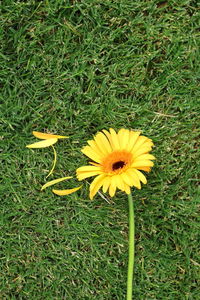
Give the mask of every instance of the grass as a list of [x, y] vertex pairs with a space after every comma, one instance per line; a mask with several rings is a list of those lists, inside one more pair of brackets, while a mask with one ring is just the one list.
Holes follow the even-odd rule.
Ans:
[[[45, 131], [71, 136], [70, 140], [60, 141], [56, 146], [59, 155], [56, 169], [51, 179], [74, 173], [75, 169], [87, 161], [80, 153], [80, 149], [93, 134], [102, 129], [112, 127], [116, 129], [123, 127], [142, 130], [145, 135], [153, 139], [156, 146], [153, 152], [157, 158], [156, 165], [148, 176], [148, 184], [140, 191], [134, 190], [136, 222], [136, 254], [133, 299], [149, 300], [166, 299], [194, 300], [199, 299], [199, 225], [197, 221], [199, 197], [197, 188], [198, 168], [198, 110], [199, 51], [198, 10], [196, 1], [183, 0], [173, 1], [86, 0], [82, 1], [7, 1], [1, 3], [0, 60], [1, 108], [0, 112], [1, 132], [1, 165], [0, 176], [1, 214], [0, 295], [0, 299], [43, 299], [120, 300], [125, 299], [128, 252], [128, 202], [125, 195], [119, 192], [116, 197], [107, 202], [98, 195], [93, 202], [89, 201], [87, 183], [80, 192], [63, 198], [53, 195], [50, 189], [39, 192], [52, 162], [52, 151], [48, 149], [31, 151], [24, 146], [36, 140], [31, 135], [32, 130]], [[77, 184], [75, 179], [59, 185], [70, 189]]]

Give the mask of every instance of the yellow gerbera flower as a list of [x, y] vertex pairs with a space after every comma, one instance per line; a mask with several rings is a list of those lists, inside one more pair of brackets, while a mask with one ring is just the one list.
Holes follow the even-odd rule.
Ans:
[[115, 129], [110, 128], [109, 131], [105, 130], [96, 134], [93, 140], [89, 140], [87, 145], [81, 151], [93, 161], [90, 166], [83, 166], [77, 169], [76, 172], [78, 180], [82, 180], [89, 177], [97, 176], [90, 185], [90, 198], [91, 200], [102, 186], [104, 194], [108, 190], [111, 197], [114, 196], [117, 188], [120, 190], [130, 194], [130, 187], [134, 186], [139, 189], [141, 189], [141, 182], [145, 184], [147, 183], [146, 177], [144, 175], [141, 171], [150, 171], [155, 157], [149, 153], [152, 149], [153, 143], [151, 139], [140, 135], [141, 132], [129, 130], [122, 128], [116, 133]]

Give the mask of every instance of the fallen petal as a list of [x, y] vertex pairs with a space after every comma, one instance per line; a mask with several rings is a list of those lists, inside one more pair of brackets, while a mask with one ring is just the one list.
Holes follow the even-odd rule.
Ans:
[[61, 196], [68, 195], [73, 193], [80, 189], [82, 186], [83, 185], [80, 186], [76, 188], [69, 189], [63, 190], [53, 190], [55, 189], [52, 190], [54, 194]]
[[48, 139], [38, 142], [25, 146], [28, 148], [43, 148], [48, 147], [56, 143], [58, 140], [57, 138], [52, 138]]
[[35, 131], [32, 132], [34, 136], [40, 139], [45, 139], [56, 138], [61, 139], [68, 138], [68, 136], [63, 136], [51, 134], [44, 133]]
[[48, 187], [60, 182], [68, 179], [72, 178], [72, 176], [67, 176], [69, 177], [64, 177], [50, 181], [42, 186], [41, 190], [43, 190]]
[[55, 168], [57, 160], [57, 154], [55, 149], [53, 145], [50, 146], [53, 148], [54, 156], [53, 164], [51, 169], [49, 173], [46, 177], [47, 178], [52, 174]]

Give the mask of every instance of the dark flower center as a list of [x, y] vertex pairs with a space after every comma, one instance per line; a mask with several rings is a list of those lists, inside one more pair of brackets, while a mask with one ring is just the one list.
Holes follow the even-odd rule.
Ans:
[[123, 161], [117, 161], [119, 162], [115, 162], [112, 166], [112, 170], [114, 171], [120, 169], [121, 169], [125, 166], [125, 162]]

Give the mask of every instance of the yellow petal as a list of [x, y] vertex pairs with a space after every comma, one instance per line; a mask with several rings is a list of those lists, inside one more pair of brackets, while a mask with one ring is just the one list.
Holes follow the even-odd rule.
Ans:
[[134, 186], [138, 188], [139, 190], [141, 187], [141, 186], [138, 176], [136, 172], [133, 172], [135, 171], [130, 169], [128, 170], [124, 173], [121, 174], [121, 175], [123, 179], [125, 184], [130, 186], [130, 187]]
[[90, 199], [92, 200], [95, 195], [101, 187], [103, 185], [104, 179], [107, 176], [104, 174], [100, 174], [102, 175], [98, 175], [93, 181], [90, 185]]
[[[110, 144], [111, 144], [111, 135], [107, 130], [104, 129], [102, 130], [105, 135], [107, 138]], [[111, 145], [111, 146], [112, 146], [113, 145]]]
[[133, 153], [137, 151], [147, 140], [148, 142], [148, 138], [144, 136], [139, 136], [136, 142], [131, 151]]
[[110, 128], [109, 131], [110, 129], [110, 133], [112, 141], [113, 146], [113, 150], [117, 150], [120, 149], [119, 141], [118, 136], [115, 131], [114, 129]]
[[90, 177], [101, 174], [102, 172], [100, 167], [92, 166], [83, 166], [81, 167], [76, 170], [76, 174], [79, 181], [84, 179]]
[[86, 172], [95, 171], [101, 171], [101, 167], [97, 166], [91, 166], [87, 165], [89, 166], [84, 166], [80, 167], [75, 171], [78, 173]]
[[116, 187], [121, 190], [124, 191], [124, 182], [121, 176], [121, 175], [118, 174], [118, 175], [113, 176], [116, 184]]
[[135, 173], [135, 169], [128, 169], [126, 172], [126, 174], [130, 177], [132, 182], [132, 186], [134, 186], [139, 189], [141, 189], [141, 184], [138, 176], [136, 172]]
[[63, 136], [51, 134], [44, 133], [35, 131], [33, 131], [32, 134], [36, 137], [40, 139], [45, 139], [56, 138], [60, 139], [59, 138], [61, 139], [68, 138], [68, 136]]
[[114, 150], [120, 149], [118, 137], [114, 129], [110, 128], [110, 132], [106, 131], [108, 130], [103, 130], [104, 133], [107, 137], [111, 146], [111, 149]]
[[155, 160], [156, 159], [153, 155], [149, 154], [143, 154], [134, 159], [134, 163], [135, 161], [144, 160]]
[[74, 188], [70, 189], [60, 190], [56, 190], [54, 189], [52, 190], [54, 194], [61, 196], [63, 196], [71, 194], [79, 190], [82, 186], [81, 186]]
[[112, 198], [115, 194], [116, 190], [116, 183], [114, 177], [115, 176], [111, 177], [111, 180], [109, 188], [109, 194]]
[[110, 144], [108, 140], [105, 135], [101, 132], [100, 132], [94, 137], [96, 144], [101, 151], [103, 153], [107, 155], [108, 154], [113, 151], [112, 150], [112, 149]]
[[149, 160], [140, 160], [142, 161], [137, 161], [132, 163], [131, 166], [133, 168], [141, 167], [145, 166], [146, 168], [146, 166], [151, 167], [155, 164], [151, 161]]
[[98, 175], [102, 174], [101, 173], [100, 171], [95, 171], [93, 172], [85, 172], [77, 174], [77, 179], [80, 181], [84, 180], [84, 179]]
[[153, 143], [151, 144], [148, 143], [148, 144], [145, 143], [144, 145], [135, 152], [133, 154], [134, 159], [138, 157], [140, 155], [145, 154], [152, 150]]
[[148, 183], [147, 182], [147, 180], [143, 173], [139, 171], [136, 169], [135, 170], [136, 174], [137, 174], [140, 181], [144, 184]]
[[108, 176], [104, 178], [103, 187], [104, 188], [102, 188], [104, 193], [106, 193], [109, 187], [111, 181], [111, 177], [109, 176]]
[[120, 175], [126, 185], [133, 186], [134, 184], [132, 178], [133, 177], [127, 174], [129, 173], [125, 172], [121, 174]]
[[48, 187], [60, 182], [71, 178], [73, 177], [69, 176], [68, 177], [64, 177], [50, 181], [42, 186], [41, 190], [43, 190]]
[[83, 153], [91, 159], [99, 163], [101, 162], [101, 159], [99, 155], [89, 146], [86, 146], [81, 150], [82, 152]]
[[127, 144], [129, 143], [130, 131], [126, 129], [123, 128], [119, 130], [118, 135], [118, 137], [121, 151], [122, 150], [126, 150]]
[[137, 131], [130, 131], [130, 135], [129, 142], [127, 146], [127, 150], [126, 148], [127, 151], [131, 151], [134, 146], [136, 142], [139, 137], [140, 133], [139, 131], [135, 132]]
[[48, 147], [56, 143], [58, 140], [57, 138], [52, 138], [48, 139], [38, 142], [25, 146], [28, 148], [43, 148]]
[[88, 140], [87, 142], [92, 149], [93, 151], [97, 153], [99, 157], [104, 158], [105, 155], [103, 153], [98, 147], [95, 141], [93, 140]]
[[137, 167], [137, 169], [147, 172], [150, 172], [151, 170], [151, 168], [149, 167]]
[[51, 145], [53, 149], [54, 154], [54, 158], [52, 167], [49, 173], [46, 177], [47, 178], [52, 174], [55, 168], [55, 167], [57, 160], [57, 154], [55, 149], [53, 145]]
[[130, 186], [125, 184], [124, 185], [124, 191], [128, 194], [132, 193], [131, 192]]

